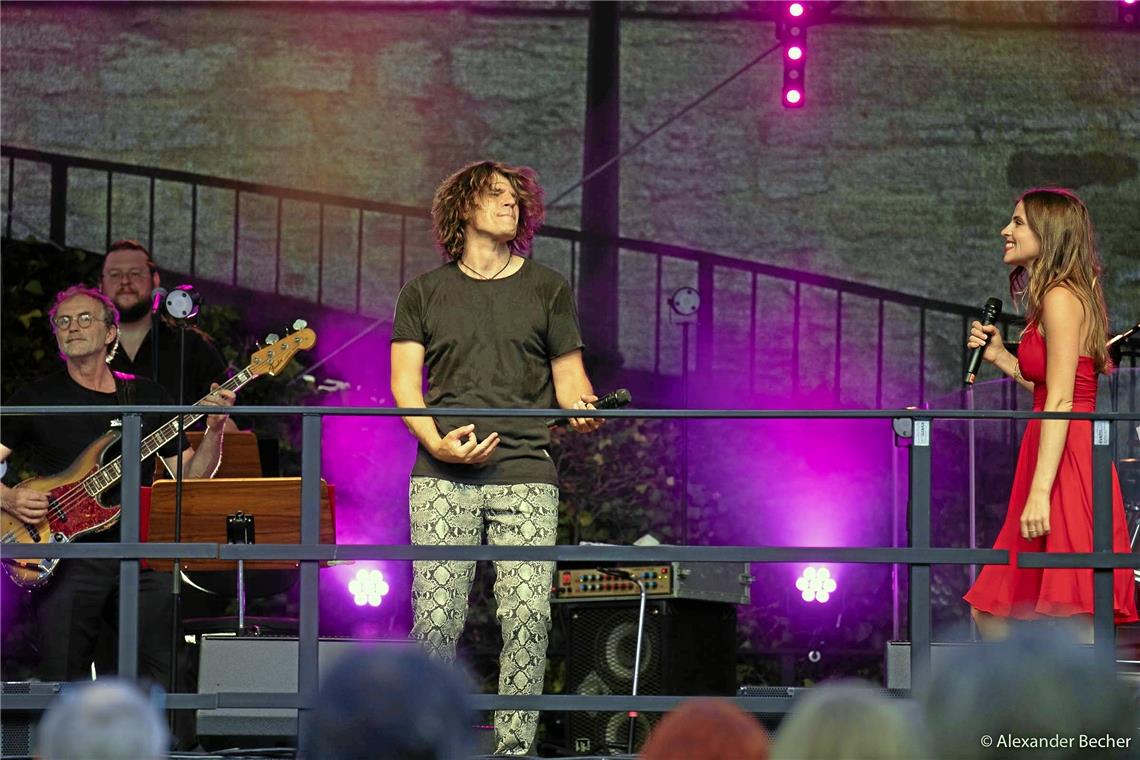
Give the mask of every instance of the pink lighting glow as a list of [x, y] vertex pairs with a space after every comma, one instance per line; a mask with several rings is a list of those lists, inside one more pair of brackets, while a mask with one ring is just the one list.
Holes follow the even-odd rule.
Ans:
[[796, 89], [789, 89], [785, 94], [785, 99], [788, 104], [799, 104], [802, 99], [802, 93]]
[[786, 54], [789, 60], [799, 61], [803, 56], [803, 51], [802, 47], [795, 45], [788, 47]]
[[803, 4], [795, 1], [788, 6], [788, 12], [791, 17], [799, 17], [803, 15], [805, 11], [805, 8]]
[[1138, 0], [1123, 0], [1124, 5], [1134, 5], [1137, 1]]
[[808, 566], [796, 581], [796, 587], [801, 593], [802, 600], [809, 603], [813, 602], [826, 603], [829, 599], [831, 594], [836, 591], [837, 584], [826, 567], [820, 567]]

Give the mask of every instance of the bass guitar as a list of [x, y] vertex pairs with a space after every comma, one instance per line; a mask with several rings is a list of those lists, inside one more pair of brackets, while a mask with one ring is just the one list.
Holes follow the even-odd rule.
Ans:
[[[49, 477], [34, 477], [20, 483], [16, 488], [28, 488], [48, 494], [49, 504], [46, 517], [37, 524], [25, 523], [6, 512], [0, 512], [0, 544], [45, 544], [69, 542], [81, 536], [106, 530], [119, 521], [120, 508], [118, 504], [107, 505], [103, 501], [115, 495], [122, 475], [122, 456], [111, 456], [122, 433], [113, 429], [88, 446], [66, 470]], [[306, 327], [291, 333], [254, 353], [248, 366], [222, 384], [221, 388], [236, 391], [263, 374], [275, 375], [288, 364], [298, 351], [311, 348], [317, 342], [314, 331]], [[58, 566], [59, 559], [4, 559], [3, 564], [6, 573], [19, 587], [32, 588], [44, 585]], [[180, 429], [179, 418], [175, 417], [142, 440], [140, 448], [141, 460], [145, 461], [178, 435]], [[219, 410], [215, 405], [202, 405], [202, 411], [181, 416], [181, 427], [187, 427], [203, 417]]]

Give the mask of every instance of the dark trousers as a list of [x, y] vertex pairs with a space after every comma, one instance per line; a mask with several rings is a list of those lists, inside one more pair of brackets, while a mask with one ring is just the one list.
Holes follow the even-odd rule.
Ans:
[[[117, 652], [120, 563], [117, 559], [63, 559], [49, 584], [37, 594], [37, 615], [40, 644], [40, 678], [46, 681], [65, 681], [90, 679], [91, 663], [99, 656], [99, 672], [114, 667], [114, 661], [106, 662], [100, 652]], [[140, 678], [150, 679], [165, 688], [169, 682], [172, 605], [170, 573], [143, 569], [140, 574], [139, 591], [139, 650], [138, 671]], [[100, 646], [100, 639], [109, 635], [111, 647]]]

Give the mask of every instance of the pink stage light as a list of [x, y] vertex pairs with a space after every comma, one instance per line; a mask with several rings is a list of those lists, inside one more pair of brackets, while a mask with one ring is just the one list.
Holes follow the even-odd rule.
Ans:
[[1137, 0], [1122, 0], [1116, 7], [1116, 12], [1123, 27], [1134, 29], [1140, 21], [1140, 8], [1137, 7]]
[[384, 596], [389, 592], [390, 588], [381, 571], [377, 569], [360, 569], [347, 586], [357, 606], [367, 606], [377, 607], [381, 605]]
[[837, 588], [837, 584], [826, 567], [820, 567], [808, 566], [796, 581], [796, 588], [800, 591], [802, 599], [806, 602], [826, 603]]
[[807, 49], [805, 24], [807, 8], [803, 3], [796, 2], [786, 5], [786, 16], [776, 24], [777, 37], [784, 45], [782, 96], [781, 101], [785, 108], [802, 108], [804, 102]]
[[1120, 0], [1118, 7], [1118, 17], [1120, 24], [1126, 28], [1135, 29], [1140, 19], [1140, 8], [1137, 7], [1137, 0]]

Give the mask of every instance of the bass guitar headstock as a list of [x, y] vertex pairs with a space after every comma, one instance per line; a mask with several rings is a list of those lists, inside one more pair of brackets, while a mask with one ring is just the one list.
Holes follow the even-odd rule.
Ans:
[[249, 367], [250, 372], [255, 375], [266, 374], [275, 375], [289, 363], [298, 351], [310, 349], [316, 344], [316, 333], [310, 328], [304, 327], [279, 338], [273, 335], [275, 339], [254, 353], [250, 358]]

